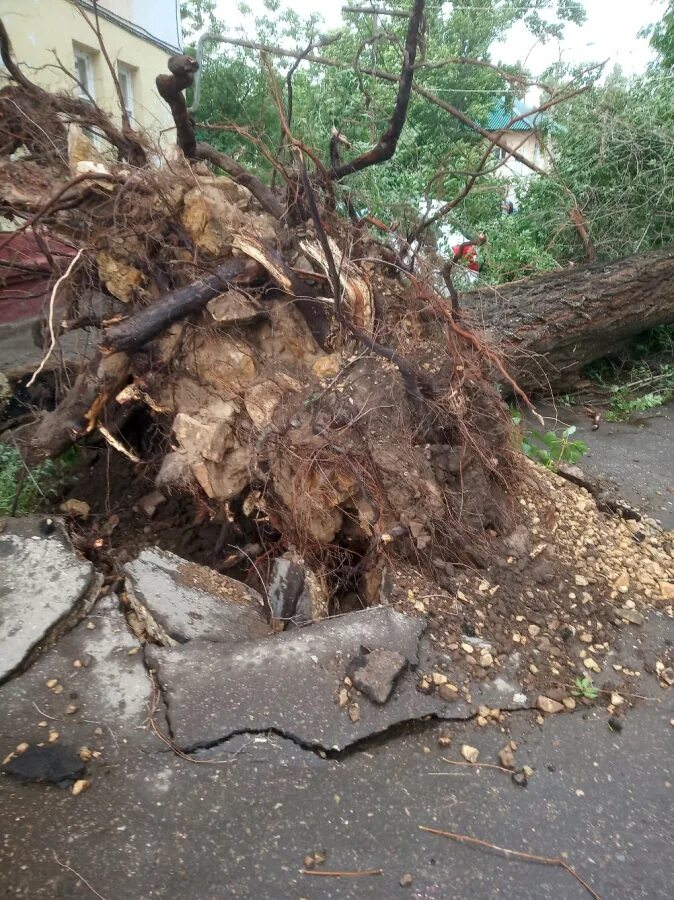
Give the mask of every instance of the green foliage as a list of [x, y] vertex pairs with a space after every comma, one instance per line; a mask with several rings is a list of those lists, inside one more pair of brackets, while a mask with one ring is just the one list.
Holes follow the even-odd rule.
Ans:
[[[296, 136], [327, 160], [329, 135], [333, 125], [346, 135], [353, 147], [342, 150], [345, 159], [371, 147], [387, 126], [398, 85], [367, 74], [368, 67], [397, 74], [400, 70], [402, 45], [407, 24], [404, 18], [388, 18], [374, 30], [374, 16], [367, 14], [346, 15], [336, 40], [318, 52], [338, 63], [332, 68], [304, 62], [294, 74], [292, 127]], [[465, 172], [474, 167], [483, 151], [483, 141], [441, 109], [413, 95], [402, 137], [393, 160], [350, 177], [342, 189], [349, 191], [356, 206], [398, 226], [404, 234], [417, 223], [425, 200], [445, 201], [465, 185]], [[489, 48], [519, 22], [539, 38], [559, 34], [564, 23], [583, 21], [583, 5], [575, 0], [542, 0], [524, 5], [518, 0], [482, 0], [479, 13], [463, 6], [429, 5], [426, 12], [426, 41], [420, 49], [419, 58], [430, 60], [460, 57], [489, 60]], [[202, 100], [197, 115], [198, 124], [237, 124], [265, 143], [275, 155], [280, 149], [280, 130], [266, 75], [262, 73], [258, 50], [214, 44], [209, 46], [203, 67]], [[485, 121], [490, 109], [504, 96], [511, 98], [511, 85], [501, 74], [486, 67], [449, 64], [438, 68], [419, 68], [414, 79], [478, 121]], [[266, 0], [264, 14], [255, 18], [249, 9], [245, 39], [302, 50], [321, 34], [318, 17], [302, 18], [290, 10], [282, 10], [276, 0]], [[202, 127], [197, 133], [267, 180], [271, 177], [270, 165], [257, 146], [231, 131], [215, 131]], [[497, 217], [504, 188], [503, 179], [487, 175], [481, 182], [481, 191], [468, 196], [464, 221], [470, 222]], [[194, 0], [183, 4], [188, 35], [213, 12], [211, 0]], [[547, 264], [543, 254], [525, 246], [527, 237], [519, 235], [512, 240], [526, 264], [538, 269]], [[286, 96], [285, 77], [294, 59], [272, 58], [282, 96]], [[393, 0], [389, 5], [408, 12], [409, 0]], [[508, 71], [521, 72], [522, 66], [504, 66]], [[497, 260], [494, 272], [508, 267]]]
[[568, 104], [557, 107], [552, 114], [551, 140], [555, 161], [553, 177], [532, 180], [530, 189], [521, 202], [518, 217], [538, 245], [547, 247], [561, 264], [584, 257], [581, 242], [568, 214], [575, 205], [581, 210], [600, 258], [611, 259], [665, 246], [674, 241], [674, 105], [671, 100], [671, 82], [656, 72], [630, 81], [615, 73], [604, 85], [597, 85]]
[[[588, 450], [587, 445], [581, 440], [569, 440], [576, 431], [576, 426], [568, 426], [559, 436], [553, 431], [548, 431], [544, 433], [534, 430], [523, 432], [521, 443], [522, 451], [526, 456], [547, 468], [554, 469], [561, 463], [576, 464]], [[522, 414], [518, 409], [511, 407], [511, 417], [514, 424], [519, 426], [522, 422]]]
[[670, 0], [669, 4], [660, 21], [642, 32], [640, 36], [650, 36], [651, 47], [658, 53], [658, 64], [664, 69], [670, 70], [674, 68], [674, 0]]
[[522, 441], [522, 449], [525, 455], [547, 468], [553, 469], [561, 463], [576, 464], [588, 450], [587, 445], [580, 439], [573, 441], [569, 439], [576, 431], [576, 426], [569, 426], [559, 436], [553, 431], [541, 432], [533, 430], [525, 434]]
[[591, 677], [585, 676], [587, 677], [579, 677], [575, 679], [575, 686], [572, 690], [572, 694], [577, 697], [593, 700], [597, 698], [599, 694], [599, 690], [595, 686]]
[[674, 399], [674, 325], [657, 327], [641, 334], [623, 354], [597, 361], [586, 369], [587, 376], [609, 394], [609, 407], [605, 418], [610, 421], [625, 421], [635, 413], [657, 408]]
[[77, 459], [77, 448], [73, 447], [56, 460], [48, 460], [28, 470], [18, 450], [5, 444], [0, 444], [0, 515], [10, 515], [13, 511], [17, 493], [22, 478], [24, 478], [15, 512], [17, 516], [27, 515], [46, 508], [57, 498], [72, 475], [72, 471]]

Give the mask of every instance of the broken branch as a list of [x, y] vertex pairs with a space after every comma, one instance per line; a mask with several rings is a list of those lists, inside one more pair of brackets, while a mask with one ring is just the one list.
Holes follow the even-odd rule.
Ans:
[[352, 160], [339, 166], [331, 171], [331, 177], [337, 180], [373, 165], [387, 161], [394, 155], [406, 118], [410, 99], [414, 74], [414, 66], [425, 4], [425, 0], [415, 0], [409, 19], [404, 51], [403, 63], [395, 105], [388, 126], [375, 147]]
[[212, 276], [169, 293], [122, 322], [105, 330], [102, 337], [102, 348], [105, 353], [116, 351], [132, 352], [139, 349], [175, 322], [203, 308], [211, 299], [227, 290], [230, 284], [249, 283], [264, 271], [256, 261], [249, 259], [233, 259], [223, 264], [217, 268]]
[[442, 830], [427, 826], [419, 826], [419, 830], [462, 842], [480, 846], [504, 854], [506, 858], [513, 857], [550, 866], [563, 868], [587, 891], [594, 900], [601, 900], [600, 896], [591, 888], [573, 868], [560, 857], [548, 857], [501, 847], [484, 840], [454, 832]]

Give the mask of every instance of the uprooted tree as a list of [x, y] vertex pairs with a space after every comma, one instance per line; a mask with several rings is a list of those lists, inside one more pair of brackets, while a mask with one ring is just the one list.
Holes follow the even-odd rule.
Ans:
[[[492, 536], [508, 531], [520, 468], [510, 418], [497, 384], [529, 403], [522, 388], [536, 387], [539, 363], [548, 383], [593, 357], [601, 336], [601, 353], [643, 326], [646, 307], [652, 323], [662, 320], [656, 291], [674, 264], [672, 256], [616, 266], [613, 278], [600, 265], [508, 287], [499, 293], [493, 320], [514, 363], [511, 371], [483, 335], [479, 297], [453, 309], [441, 275], [442, 261], [422, 246], [428, 218], [406, 235], [358, 213], [346, 183], [351, 174], [385, 163], [395, 154], [413, 95], [444, 104], [414, 81], [424, 20], [424, 0], [415, 0], [407, 21], [400, 73], [375, 72], [375, 76], [396, 85], [392, 113], [373, 147], [343, 160], [346, 138], [336, 129], [326, 137], [326, 156], [297, 139], [268, 55], [262, 63], [283, 135], [283, 149], [269, 161], [283, 187], [275, 189], [220, 150], [197, 140], [184, 96], [197, 68], [193, 59], [175, 56], [156, 83], [175, 119], [179, 152], [165, 155], [161, 166], [147, 165], [151, 143], [125, 120], [119, 131], [99, 108], [46, 92], [27, 79], [13, 59], [8, 36], [0, 25], [2, 58], [14, 83], [0, 92], [3, 159], [0, 173], [2, 211], [17, 227], [0, 238], [2, 248], [30, 228], [38, 241], [48, 232], [78, 251], [67, 263], [51, 255], [54, 283], [44, 329], [47, 360], [61, 332], [93, 328], [97, 347], [54, 408], [23, 429], [19, 437], [28, 460], [57, 455], [84, 437], [102, 436], [118, 450], [153, 463], [158, 485], [199, 494], [238, 536], [255, 536], [267, 549], [265, 563], [289, 548], [300, 553], [324, 582], [326, 596], [349, 588], [371, 603], [377, 597], [388, 559], [403, 557], [422, 567], [436, 552], [474, 565], [484, 562]], [[141, 447], [127, 447], [123, 424], [135, 410], [144, 410], [154, 423]], [[68, 133], [69, 125], [97, 129], [117, 152], [117, 163], [98, 155], [87, 140]], [[478, 168], [466, 177], [466, 197], [504, 134], [487, 135]], [[542, 106], [555, 105], [583, 88], [576, 83], [555, 89]], [[592, 306], [579, 307], [579, 293], [593, 297]], [[480, 133], [480, 126], [468, 118], [466, 127]], [[450, 115], [467, 116], [445, 103]], [[300, 58], [314, 56], [313, 44]], [[9, 158], [21, 146], [28, 153]]]

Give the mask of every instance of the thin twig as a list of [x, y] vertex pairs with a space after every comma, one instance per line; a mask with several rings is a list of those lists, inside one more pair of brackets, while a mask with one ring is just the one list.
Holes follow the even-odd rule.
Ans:
[[441, 756], [442, 760], [451, 765], [460, 766], [479, 768], [488, 768], [498, 770], [503, 772], [510, 776], [512, 776], [514, 770], [499, 765], [486, 763], [463, 761], [455, 761]]
[[383, 874], [383, 869], [374, 869], [350, 871], [317, 870], [307, 869], [302, 869], [301, 874], [312, 876], [327, 877], [352, 877], [375, 876]]
[[106, 900], [106, 898], [101, 894], [78, 872], [68, 864], [61, 861], [55, 852], [53, 852], [54, 859], [60, 867], [70, 872], [74, 875], [100, 900]]
[[138, 463], [141, 461], [138, 456], [127, 448], [105, 427], [99, 423], [97, 425], [98, 430], [108, 444], [130, 460], [131, 462]]
[[446, 831], [427, 826], [419, 826], [420, 830], [459, 841], [487, 848], [503, 854], [508, 858], [513, 857], [546, 865], [563, 868], [596, 900], [602, 899], [567, 862], [560, 857], [548, 857], [501, 847], [487, 841], [455, 832]]
[[47, 362], [50, 358], [56, 345], [57, 338], [54, 329], [54, 310], [56, 297], [59, 287], [69, 276], [82, 255], [84, 248], [80, 249], [71, 261], [64, 274], [58, 278], [52, 290], [49, 303], [49, 316], [48, 320], [50, 335], [50, 345], [46, 353], [39, 366], [27, 383], [26, 387], [31, 387], [39, 375], [43, 370]]

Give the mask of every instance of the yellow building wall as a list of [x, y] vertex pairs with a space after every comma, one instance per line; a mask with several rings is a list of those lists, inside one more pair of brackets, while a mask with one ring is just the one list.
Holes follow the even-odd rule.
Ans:
[[[75, 7], [67, 0], [0, 0], [0, 15], [10, 36], [15, 58], [32, 81], [50, 90], [62, 90], [75, 93], [75, 83], [57, 67], [56, 54], [66, 68], [74, 72], [74, 48], [76, 44], [91, 55], [96, 103], [112, 115], [118, 123], [121, 119], [119, 104], [111, 76], [96, 36]], [[133, 112], [138, 125], [163, 146], [176, 141], [170, 111], [156, 91], [155, 76], [166, 71], [167, 51], [129, 32], [118, 25], [100, 17], [101, 32], [108, 54], [115, 66], [119, 61], [133, 71]], [[126, 3], [119, 0], [106, 6], [124, 17]], [[90, 19], [93, 14], [85, 10]]]

